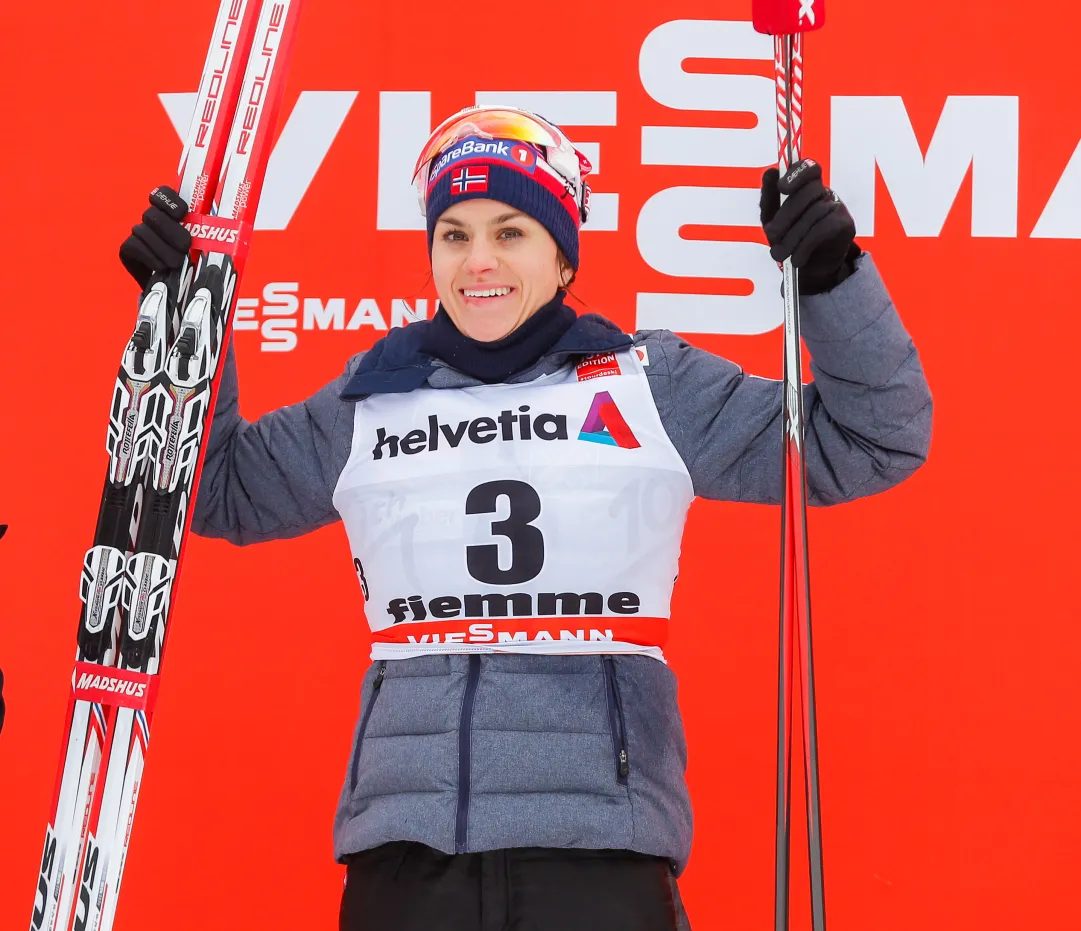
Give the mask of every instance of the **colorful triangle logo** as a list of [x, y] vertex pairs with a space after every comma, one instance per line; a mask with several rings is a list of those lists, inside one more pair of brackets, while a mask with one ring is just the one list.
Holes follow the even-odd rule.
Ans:
[[641, 447], [639, 443], [620, 412], [609, 392], [605, 391], [596, 394], [579, 435], [579, 439], [628, 449]]

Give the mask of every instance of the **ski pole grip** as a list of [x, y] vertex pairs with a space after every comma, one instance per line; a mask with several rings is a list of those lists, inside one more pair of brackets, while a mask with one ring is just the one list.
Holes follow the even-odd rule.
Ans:
[[775, 36], [788, 35], [813, 31], [822, 28], [825, 24], [825, 0], [752, 0], [752, 17], [753, 27], [757, 32]]

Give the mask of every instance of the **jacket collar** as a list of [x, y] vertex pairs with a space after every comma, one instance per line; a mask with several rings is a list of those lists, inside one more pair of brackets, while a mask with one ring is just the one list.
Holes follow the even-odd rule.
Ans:
[[[363, 355], [353, 375], [340, 394], [342, 401], [356, 401], [373, 394], [406, 393], [421, 387], [442, 364], [424, 350], [424, 328], [430, 325], [426, 320], [392, 330]], [[634, 341], [613, 323], [598, 314], [587, 314], [579, 317], [543, 357], [523, 372], [531, 371], [541, 360], [561, 365], [572, 358], [629, 348]], [[481, 384], [462, 374], [462, 386]]]

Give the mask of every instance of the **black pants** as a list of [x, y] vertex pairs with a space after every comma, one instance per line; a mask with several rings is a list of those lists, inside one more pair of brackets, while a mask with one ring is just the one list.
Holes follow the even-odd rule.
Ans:
[[481, 853], [448, 855], [418, 843], [394, 842], [347, 858], [347, 878], [340, 911], [339, 931], [609, 931], [690, 931], [667, 860], [627, 851], [530, 848], [516, 848]]

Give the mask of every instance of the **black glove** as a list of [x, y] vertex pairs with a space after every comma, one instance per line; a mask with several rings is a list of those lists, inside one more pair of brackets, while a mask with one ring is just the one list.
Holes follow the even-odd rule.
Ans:
[[[855, 222], [847, 209], [834, 192], [823, 185], [821, 166], [813, 160], [805, 159], [795, 163], [782, 179], [777, 168], [770, 168], [763, 175], [760, 203], [761, 220], [774, 261], [782, 262], [790, 256], [799, 273], [799, 292], [806, 295], [823, 293], [835, 287], [855, 271], [855, 259], [862, 253], [855, 241]], [[782, 206], [780, 200], [782, 194], [788, 197]]]
[[121, 262], [141, 288], [145, 290], [153, 274], [179, 270], [191, 247], [192, 236], [181, 224], [188, 211], [188, 206], [172, 188], [161, 185], [149, 195], [150, 207], [142, 214], [142, 222], [132, 228], [132, 233], [122, 244], [119, 251]]

